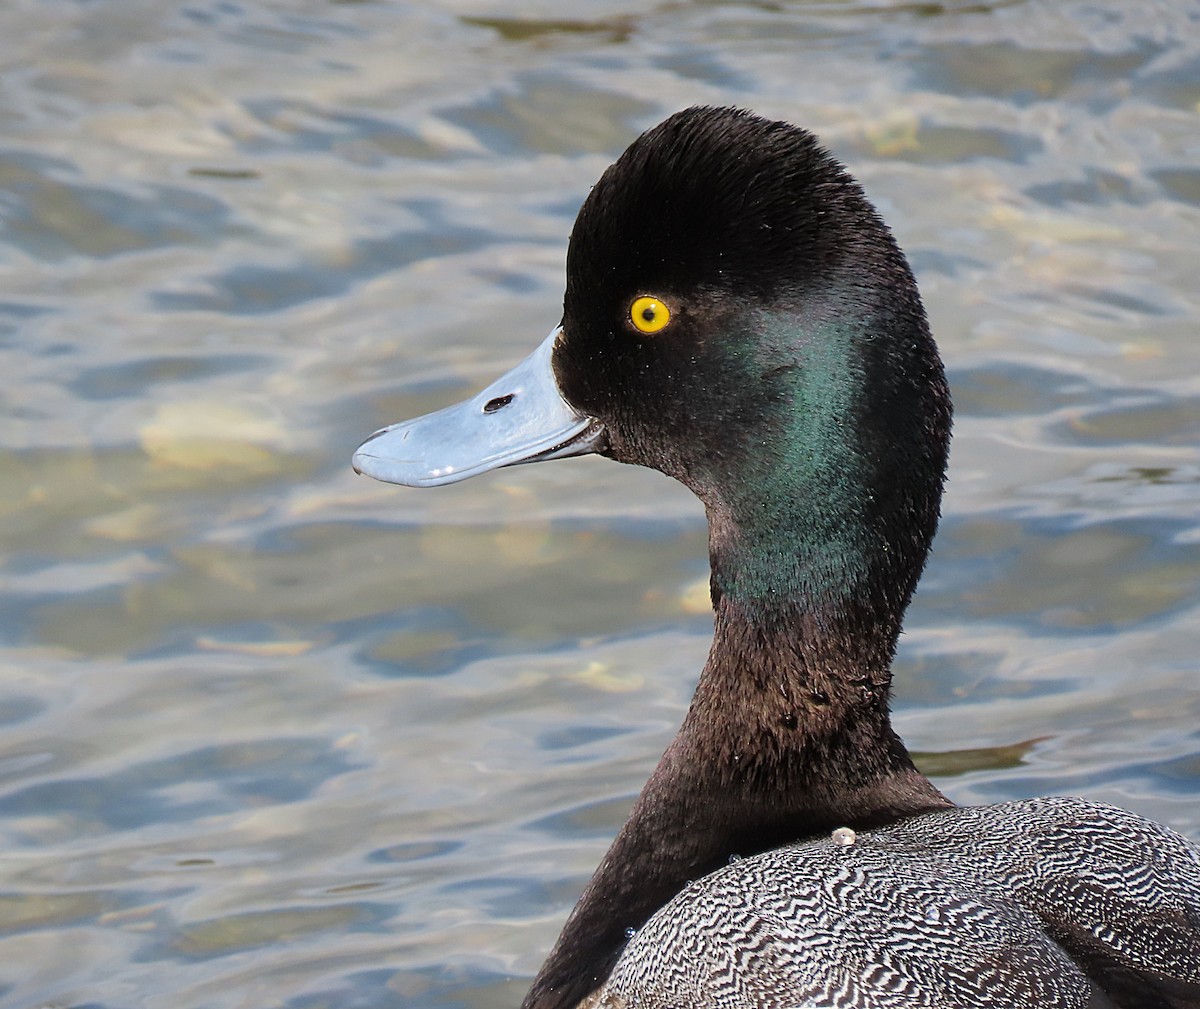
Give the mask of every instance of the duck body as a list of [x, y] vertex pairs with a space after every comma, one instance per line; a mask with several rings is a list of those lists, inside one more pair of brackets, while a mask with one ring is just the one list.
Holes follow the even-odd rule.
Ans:
[[689, 886], [650, 919], [632, 939], [593, 1002], [596, 1007], [735, 1009], [854, 1007], [858, 1009], [1005, 1009], [1017, 1006], [1094, 1009], [1194, 1006], [1200, 996], [1197, 927], [1200, 922], [1200, 852], [1183, 836], [1118, 808], [1074, 798], [1042, 798], [981, 807], [953, 808], [911, 818], [870, 832], [835, 831], [832, 836], [785, 847], [734, 862]]
[[[904, 616], [936, 530], [949, 447], [951, 406], [942, 367], [907, 260], [854, 179], [803, 130], [732, 109], [696, 108], [676, 114], [644, 134], [605, 172], [584, 203], [571, 235], [562, 323], [525, 362], [464, 404], [376, 432], [355, 454], [355, 469], [379, 479], [418, 487], [449, 483], [496, 467], [590, 453], [657, 469], [688, 485], [707, 509], [714, 641], [685, 720], [585, 890], [523, 1004], [524, 1009], [574, 1009], [578, 1006], [833, 1009], [1020, 1007], [1119, 1009], [1200, 1009], [1200, 853], [1189, 840], [1131, 814], [1079, 800], [1043, 800], [958, 810], [918, 771], [889, 721], [891, 663]], [[853, 832], [850, 846], [829, 840], [840, 827]]]

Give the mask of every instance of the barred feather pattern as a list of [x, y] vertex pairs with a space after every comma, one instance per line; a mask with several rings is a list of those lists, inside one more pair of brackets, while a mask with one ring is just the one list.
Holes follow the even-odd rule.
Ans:
[[981, 807], [954, 808], [909, 819], [879, 830], [809, 841], [736, 861], [687, 887], [634, 934], [604, 986], [585, 1004], [610, 1009], [788, 1009], [1112, 1009], [1125, 1006], [1200, 1007], [1200, 848], [1180, 834], [1118, 808], [1074, 798], [1041, 798]]

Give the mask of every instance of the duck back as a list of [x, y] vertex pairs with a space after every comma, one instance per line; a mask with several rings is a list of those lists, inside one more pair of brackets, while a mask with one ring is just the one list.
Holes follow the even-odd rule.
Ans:
[[1074, 798], [1041, 798], [989, 806], [946, 809], [859, 834], [847, 831], [737, 861], [684, 889], [632, 938], [594, 1004], [609, 1007], [720, 1009], [830, 1009], [841, 1006], [856, 1009], [1009, 1009], [1014, 1006], [1062, 1009], [1197, 1009], [1200, 1005], [1200, 848], [1175, 832], [1118, 808]]

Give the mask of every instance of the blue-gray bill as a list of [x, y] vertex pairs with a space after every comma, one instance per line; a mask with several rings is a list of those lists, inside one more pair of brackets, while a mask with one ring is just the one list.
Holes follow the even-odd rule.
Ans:
[[553, 348], [561, 330], [556, 328], [528, 358], [469, 400], [422, 417], [392, 425], [373, 434], [354, 454], [353, 467], [357, 472], [385, 482], [417, 487], [437, 486], [452, 483], [505, 466], [591, 453], [600, 449], [604, 441], [604, 425], [571, 407], [561, 396], [551, 364]]

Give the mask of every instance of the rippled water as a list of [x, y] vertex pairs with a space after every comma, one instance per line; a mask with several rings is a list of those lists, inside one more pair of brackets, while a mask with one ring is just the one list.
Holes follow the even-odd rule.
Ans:
[[688, 103], [736, 103], [813, 127], [862, 180], [913, 258], [950, 371], [959, 411], [946, 518], [897, 660], [897, 722], [944, 788], [960, 802], [1068, 791], [1119, 802], [1200, 836], [1200, 613], [1200, 292], [1200, 8], [1194, 3], [581, 3], [138, 2], [28, 1], [0, 12], [1, 511], [0, 660], [0, 1007], [485, 1007], [515, 1003], [681, 715], [708, 644], [703, 514], [683, 490], [654, 474], [591, 459], [513, 470], [436, 492], [399, 491], [352, 476], [349, 453], [377, 425], [461, 398], [530, 350], [558, 319], [566, 236], [586, 188], [638, 131]]

